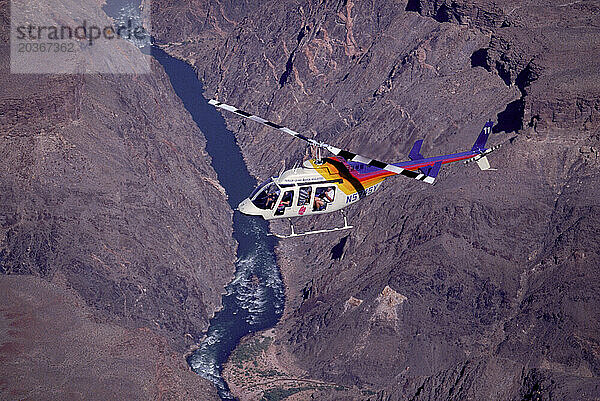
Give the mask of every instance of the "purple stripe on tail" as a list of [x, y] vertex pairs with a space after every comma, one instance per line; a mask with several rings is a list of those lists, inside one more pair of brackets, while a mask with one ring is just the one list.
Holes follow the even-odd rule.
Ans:
[[491, 132], [494, 123], [490, 120], [491, 121], [486, 122], [482, 130], [472, 148], [472, 151], [481, 152], [485, 151], [485, 146]]

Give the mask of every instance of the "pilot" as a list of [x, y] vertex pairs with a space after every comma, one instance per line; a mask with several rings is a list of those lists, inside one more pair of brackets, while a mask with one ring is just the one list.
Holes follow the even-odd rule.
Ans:
[[267, 195], [266, 204], [266, 208], [271, 210], [274, 205], [277, 198], [277, 193], [273, 192], [269, 192]]

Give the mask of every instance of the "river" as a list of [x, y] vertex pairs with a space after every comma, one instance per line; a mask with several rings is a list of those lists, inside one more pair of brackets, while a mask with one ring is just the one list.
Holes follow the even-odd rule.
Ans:
[[[242, 337], [250, 333], [267, 329], [275, 325], [282, 315], [284, 304], [284, 287], [274, 253], [275, 238], [267, 236], [268, 226], [264, 220], [235, 212], [233, 220], [233, 235], [238, 244], [235, 275], [226, 288], [222, 300], [223, 308], [215, 314], [206, 333], [201, 337], [198, 349], [186, 360], [195, 372], [214, 383], [222, 400], [235, 400], [221, 374], [223, 365]], [[250, 194], [256, 185], [255, 179], [249, 174], [233, 133], [227, 129], [223, 117], [202, 95], [204, 89], [192, 66], [170, 56], [155, 45], [151, 49], [152, 56], [162, 65], [169, 77], [174, 90], [206, 138], [206, 149], [212, 159], [212, 165], [228, 195], [228, 203], [233, 209]], [[108, 15], [123, 22], [140, 12], [135, 0], [111, 0], [104, 8]], [[136, 43], [139, 48], [149, 43]], [[222, 268], [229, 271], [229, 265]], [[148, 53], [147, 46], [143, 52]]]
[[[217, 313], [211, 321], [205, 338], [200, 344], [198, 350], [188, 358], [188, 362], [195, 372], [212, 381], [216, 386], [222, 400], [233, 400], [226, 383], [221, 376], [222, 365], [243, 336], [252, 332], [260, 331], [274, 326], [283, 312], [284, 300], [284, 291], [283, 284], [274, 254], [274, 238], [267, 236], [268, 227], [265, 221], [235, 212], [233, 222], [233, 235], [238, 244], [236, 268], [235, 276], [226, 288], [226, 293], [222, 298], [223, 309]], [[256, 181], [249, 174], [233, 133], [226, 128], [224, 119], [219, 112], [202, 97], [202, 86], [191, 66], [170, 56], [158, 48], [152, 48], [152, 54], [156, 60], [160, 62], [169, 76], [173, 87], [207, 140], [206, 148], [212, 159], [212, 165], [228, 195], [228, 202], [232, 208], [249, 195], [256, 185]]]

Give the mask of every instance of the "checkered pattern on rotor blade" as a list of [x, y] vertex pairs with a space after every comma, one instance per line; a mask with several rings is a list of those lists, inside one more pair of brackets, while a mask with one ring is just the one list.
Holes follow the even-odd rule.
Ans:
[[418, 172], [404, 169], [400, 167], [363, 156], [359, 155], [313, 139], [307, 137], [288, 128], [241, 110], [233, 106], [225, 104], [216, 100], [212, 99], [208, 103], [214, 106], [228, 111], [250, 120], [278, 130], [316, 146], [324, 148], [330, 151], [330, 152], [347, 160], [361, 163], [388, 171], [403, 176], [432, 184], [434, 183], [434, 178]]

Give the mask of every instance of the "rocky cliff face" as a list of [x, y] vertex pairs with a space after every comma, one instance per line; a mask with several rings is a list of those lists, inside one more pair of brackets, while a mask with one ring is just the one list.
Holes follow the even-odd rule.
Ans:
[[[288, 289], [285, 315], [276, 329], [275, 345], [290, 352], [303, 375], [342, 386], [350, 399], [593, 399], [600, 394], [598, 302], [600, 250], [598, 244], [599, 95], [597, 26], [598, 2], [577, 2], [551, 6], [541, 2], [426, 2], [257, 3], [241, 5], [174, 1], [154, 5], [156, 14], [164, 16], [156, 34], [170, 52], [195, 64], [208, 89], [207, 94], [342, 147], [390, 161], [404, 159], [414, 140], [425, 138], [424, 155], [440, 154], [469, 148], [486, 119], [496, 119], [492, 144], [512, 138], [511, 144], [489, 157], [498, 171], [486, 172], [456, 164], [443, 169], [435, 187], [396, 179], [386, 181], [379, 193], [353, 206], [348, 214], [357, 227], [350, 232], [281, 242], [278, 251]], [[303, 156], [302, 145], [230, 116], [225, 116], [237, 134], [252, 171], [263, 178], [277, 170], [283, 157], [289, 162]], [[337, 216], [298, 221], [298, 229], [338, 225]], [[311, 389], [318, 399], [340, 399], [337, 390]], [[353, 393], [352, 385], [366, 391]]]
[[592, 56], [598, 53], [597, 31], [598, 25], [597, 18], [600, 13], [600, 2], [588, 1], [550, 5], [546, 2], [538, 1], [521, 2], [517, 1], [494, 2], [480, 1], [430, 1], [410, 0], [406, 10], [415, 11], [441, 22], [447, 21], [478, 28], [490, 34], [490, 42], [472, 57], [473, 63], [496, 73], [509, 85], [516, 85], [523, 96], [511, 108], [515, 115], [514, 129], [531, 127], [538, 132], [551, 130], [545, 128], [566, 128], [578, 131], [592, 131], [597, 125], [599, 105], [597, 100], [600, 64], [597, 58]]
[[120, 399], [135, 400], [166, 399], [175, 400], [198, 399], [218, 399], [212, 384], [190, 371], [180, 353], [174, 352], [168, 341], [148, 328], [126, 328], [121, 325], [97, 322], [94, 318], [96, 312], [73, 290], [37, 277], [21, 275], [17, 276], [5, 276], [0, 282], [0, 292], [2, 299], [0, 310], [0, 328], [2, 332], [2, 344], [0, 352], [2, 379], [0, 379], [3, 399], [34, 399], [57, 400], [74, 399], [97, 400], [115, 400]]
[[[208, 320], [220, 305], [221, 292], [234, 270], [235, 244], [231, 237], [231, 212], [204, 147], [204, 138], [175, 94], [162, 67], [152, 60], [152, 73], [145, 75], [22, 75], [9, 73], [8, 22], [8, 2], [1, 3], [2, 32], [0, 84], [2, 88], [0, 101], [0, 273], [16, 277], [7, 281], [15, 292], [21, 289], [17, 276], [34, 276], [72, 291], [84, 301], [92, 322], [100, 322], [135, 333], [137, 328], [148, 327], [154, 340], [164, 342], [164, 349], [182, 355], [208, 325]], [[149, 348], [136, 362], [151, 363], [155, 357]], [[89, 335], [104, 345], [101, 333]], [[2, 292], [2, 298], [9, 297], [10, 292]]]

